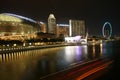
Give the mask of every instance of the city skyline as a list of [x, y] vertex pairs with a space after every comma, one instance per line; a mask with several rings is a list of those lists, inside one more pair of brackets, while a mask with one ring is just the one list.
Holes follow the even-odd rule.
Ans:
[[120, 27], [119, 20], [119, 6], [118, 2], [112, 1], [107, 1], [109, 0], [104, 1], [98, 0], [94, 0], [90, 1], [86, 0], [82, 1], [78, 0], [75, 1], [71, 0], [72, 1], [64, 0], [46, 0], [42, 1], [36, 0], [35, 1], [31, 0], [27, 1], [29, 0], [20, 1], [14, 0], [3, 0], [5, 1], [0, 1], [0, 9], [1, 7], [0, 13], [4, 13], [4, 12], [16, 14], [24, 16], [31, 18], [35, 20], [46, 22], [47, 22], [47, 17], [48, 19], [49, 14], [53, 13], [55, 15], [57, 23], [69, 23], [69, 19], [81, 20], [85, 20], [85, 25], [89, 32], [89, 34], [94, 35], [102, 35], [102, 27], [105, 22], [108, 21], [112, 24], [113, 30], [113, 35], [120, 35], [119, 30], [119, 25]]

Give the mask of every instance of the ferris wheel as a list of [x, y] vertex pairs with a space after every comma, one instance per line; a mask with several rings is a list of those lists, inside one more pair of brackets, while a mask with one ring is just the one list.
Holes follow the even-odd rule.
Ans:
[[102, 33], [104, 38], [110, 38], [112, 34], [112, 26], [110, 22], [105, 22], [102, 29]]

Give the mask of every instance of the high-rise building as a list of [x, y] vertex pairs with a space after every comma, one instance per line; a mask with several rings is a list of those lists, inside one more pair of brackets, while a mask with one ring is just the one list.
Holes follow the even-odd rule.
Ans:
[[72, 36], [70, 37], [75, 36], [81, 35], [79, 36], [85, 36], [85, 21], [83, 20], [69, 20], [69, 26], [70, 24], [69, 32], [69, 36]]
[[56, 17], [55, 19], [54, 14], [50, 14], [48, 18], [48, 33], [56, 34]]
[[69, 25], [67, 24], [57, 24], [57, 32], [56, 33], [57, 37], [65, 37], [69, 36]]

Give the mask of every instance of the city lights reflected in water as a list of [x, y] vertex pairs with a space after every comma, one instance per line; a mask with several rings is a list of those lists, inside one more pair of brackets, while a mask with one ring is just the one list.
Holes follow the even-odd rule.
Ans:
[[96, 53], [95, 50], [95, 45], [93, 45], [92, 52], [93, 50], [92, 54], [93, 52], [93, 58], [94, 58]]
[[101, 42], [100, 47], [100, 56], [102, 57], [103, 48], [103, 44]]
[[[46, 75], [60, 71], [69, 67], [74, 66], [73, 64], [83, 63], [84, 61], [96, 59], [96, 58], [100, 58], [102, 56], [109, 56], [107, 55], [111, 54], [112, 50], [109, 51], [110, 48], [111, 50], [111, 47], [107, 46], [109, 44], [100, 44], [98, 45], [93, 45], [87, 46], [89, 45], [73, 46], [68, 46], [62, 47], [50, 48], [44, 49], [32, 50], [16, 52], [10, 53], [0, 54], [0, 80], [7, 80], [11, 79], [12, 80], [36, 80], [38, 78], [42, 77]], [[105, 50], [106, 52], [103, 51]]]
[[88, 58], [88, 46], [87, 45], [83, 45], [83, 50], [84, 56], [87, 61]]
[[72, 57], [74, 56], [75, 52], [74, 48], [73, 48], [70, 46], [69, 46], [65, 48], [65, 56], [64, 56], [67, 62], [68, 61], [69, 62], [70, 60], [70, 62], [74, 59]]
[[[70, 60], [70, 62], [75, 60], [78, 61], [82, 60], [86, 58], [87, 58], [88, 55], [86, 54], [88, 53], [87, 50], [87, 45], [82, 45], [84, 46], [76, 46], [72, 47], [74, 46], [69, 46], [65, 48], [65, 56], [64, 56], [67, 61], [69, 62]], [[73, 57], [74, 57], [74, 58], [73, 59]]]

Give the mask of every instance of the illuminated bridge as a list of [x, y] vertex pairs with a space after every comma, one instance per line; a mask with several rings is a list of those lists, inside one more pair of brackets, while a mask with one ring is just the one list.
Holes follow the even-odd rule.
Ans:
[[40, 31], [40, 27], [35, 20], [33, 20], [29, 18], [24, 17], [19, 15], [8, 13], [1, 13], [0, 16], [0, 39], [5, 40], [9, 40], [7, 39], [12, 40], [22, 40], [34, 38], [36, 37], [36, 33]]

